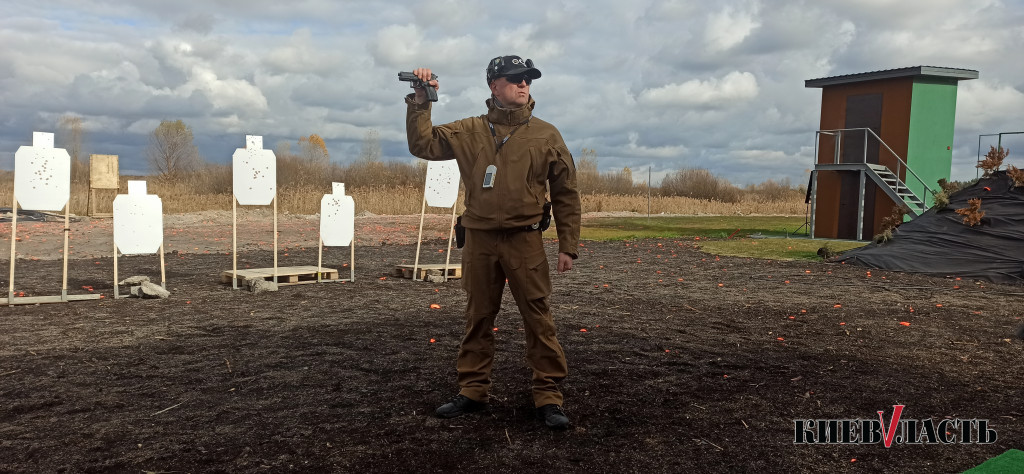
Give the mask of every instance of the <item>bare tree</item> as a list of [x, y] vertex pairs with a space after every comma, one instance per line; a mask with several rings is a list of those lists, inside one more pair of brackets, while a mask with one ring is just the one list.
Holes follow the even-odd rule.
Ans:
[[365, 133], [359, 158], [359, 161], [365, 163], [374, 163], [379, 162], [382, 155], [379, 132], [376, 130], [370, 130]]
[[176, 178], [184, 174], [197, 170], [200, 164], [200, 159], [197, 147], [195, 145], [192, 131], [181, 119], [174, 121], [161, 121], [150, 137], [150, 143], [147, 154], [152, 169], [162, 178]]
[[65, 149], [71, 157], [71, 176], [72, 182], [81, 183], [88, 183], [89, 179], [89, 165], [84, 156], [83, 150], [84, 133], [82, 117], [71, 115], [64, 115], [58, 119], [57, 142], [58, 146]]
[[299, 142], [301, 157], [311, 163], [321, 165], [326, 165], [329, 161], [329, 154], [324, 141], [318, 134], [312, 134], [308, 137], [300, 137]]
[[287, 141], [282, 140], [277, 142], [275, 149], [275, 156], [279, 159], [292, 157], [291, 148], [291, 143]]
[[581, 193], [589, 194], [598, 192], [600, 187], [600, 175], [597, 165], [597, 152], [593, 149], [583, 148], [578, 159], [575, 160], [576, 171], [578, 187]]

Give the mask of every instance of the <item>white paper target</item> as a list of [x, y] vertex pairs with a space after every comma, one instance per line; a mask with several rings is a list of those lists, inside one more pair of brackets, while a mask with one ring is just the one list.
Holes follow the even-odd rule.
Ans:
[[352, 197], [344, 195], [344, 186], [340, 183], [334, 183], [334, 193], [325, 195], [321, 202], [321, 210], [320, 233], [322, 242], [326, 246], [350, 246], [354, 238], [354, 201]]
[[23, 210], [58, 211], [64, 208], [70, 198], [70, 157], [66, 150], [53, 147], [53, 133], [34, 132], [33, 146], [21, 146], [15, 154], [15, 172], [14, 195]]
[[272, 150], [262, 150], [262, 137], [256, 136], [246, 136], [247, 148], [237, 148], [233, 155], [233, 192], [240, 205], [267, 205], [271, 203], [276, 195], [276, 158]]
[[151, 254], [158, 252], [163, 241], [162, 208], [162, 202], [158, 195], [147, 195], [144, 181], [129, 181], [129, 194], [117, 195], [113, 202], [113, 236], [115, 245], [124, 254], [128, 255]]
[[454, 159], [444, 161], [428, 161], [426, 176], [425, 197], [427, 205], [434, 207], [450, 208], [454, 205], [458, 197], [460, 178], [458, 165]]
[[39, 148], [54, 148], [54, 133], [44, 132], [33, 132], [33, 146]]

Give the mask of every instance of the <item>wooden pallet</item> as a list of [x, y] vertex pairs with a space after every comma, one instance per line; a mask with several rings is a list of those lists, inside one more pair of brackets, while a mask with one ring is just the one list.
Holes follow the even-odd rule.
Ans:
[[[317, 266], [295, 266], [291, 267], [277, 267], [277, 282], [279, 286], [296, 285], [301, 284], [316, 283], [318, 270]], [[274, 277], [274, 268], [259, 268], [257, 269], [241, 269], [237, 271], [238, 282], [244, 284], [245, 280], [260, 279], [273, 282]], [[322, 267], [319, 270], [321, 281], [337, 280], [340, 276], [337, 269]], [[232, 270], [227, 270], [221, 273], [221, 283], [232, 283]]]
[[68, 295], [64, 297], [58, 295], [54, 296], [20, 297], [15, 297], [12, 299], [5, 298], [0, 298], [0, 305], [19, 305], [68, 302], [77, 301], [92, 300], [101, 298], [101, 294], [85, 294], [83, 295]]
[[[445, 264], [426, 264], [416, 266], [417, 277], [415, 279], [420, 280], [424, 280], [430, 270], [438, 270], [444, 273], [445, 269]], [[395, 269], [394, 276], [410, 279], [413, 279], [413, 265], [398, 265]], [[449, 264], [447, 272], [447, 279], [460, 279], [462, 275], [461, 263], [455, 263]]]

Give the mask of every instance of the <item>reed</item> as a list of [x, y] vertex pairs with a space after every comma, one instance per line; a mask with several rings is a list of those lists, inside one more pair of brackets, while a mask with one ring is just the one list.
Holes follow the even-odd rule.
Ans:
[[[332, 192], [331, 182], [346, 182], [346, 193], [354, 197], [357, 214], [408, 215], [419, 213], [423, 202], [423, 183], [425, 179], [425, 166], [414, 164], [367, 162], [356, 163], [346, 166], [289, 160], [278, 171], [278, 212], [309, 215], [318, 213], [323, 195]], [[686, 176], [699, 182], [718, 185], [722, 195], [715, 195], [712, 186], [703, 187], [699, 197], [679, 195], [677, 190], [655, 188], [648, 194], [645, 186], [640, 185], [629, 188], [623, 183], [623, 172], [614, 172], [602, 179], [590, 179], [592, 183], [606, 183], [614, 190], [581, 190], [583, 212], [632, 212], [642, 214], [716, 215], [803, 215], [806, 211], [803, 190], [791, 188], [787, 182], [768, 182], [740, 189], [705, 172], [689, 172]], [[150, 176], [137, 177], [121, 176], [119, 191], [105, 190], [97, 193], [96, 212], [109, 213], [114, 195], [127, 192], [127, 180], [146, 179], [148, 193], [161, 196], [165, 213], [174, 214], [232, 209], [231, 187], [232, 175], [229, 165], [207, 165], [201, 169], [173, 180]], [[76, 215], [87, 215], [89, 207], [88, 184], [77, 181], [71, 184], [70, 211]], [[13, 171], [0, 171], [0, 206], [12, 202]], [[427, 207], [429, 214], [447, 214], [450, 209]], [[460, 192], [456, 212], [461, 213], [464, 192]]]

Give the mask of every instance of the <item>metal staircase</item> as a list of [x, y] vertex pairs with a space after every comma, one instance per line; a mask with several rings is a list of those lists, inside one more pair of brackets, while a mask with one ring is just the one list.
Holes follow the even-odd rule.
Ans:
[[[810, 202], [809, 223], [810, 235], [815, 236], [815, 219], [817, 200], [818, 171], [858, 172], [860, 176], [856, 236], [862, 236], [863, 220], [865, 213], [865, 185], [868, 178], [894, 202], [905, 208], [912, 217], [922, 215], [934, 202], [934, 191], [870, 128], [852, 128], [836, 130], [820, 130], [816, 132], [815, 145], [815, 163], [808, 195]], [[821, 153], [830, 149], [831, 157], [822, 158]]]
[[867, 164], [867, 169], [871, 171], [867, 175], [895, 202], [905, 204], [910, 213], [915, 217], [921, 214], [927, 210], [929, 206], [887, 167], [883, 165], [871, 164]]

